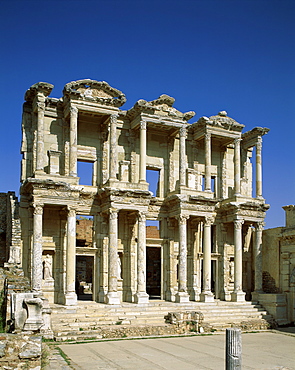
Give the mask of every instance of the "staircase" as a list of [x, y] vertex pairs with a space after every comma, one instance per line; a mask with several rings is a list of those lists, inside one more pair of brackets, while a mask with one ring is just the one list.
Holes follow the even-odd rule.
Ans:
[[69, 307], [58, 305], [52, 305], [52, 327], [56, 341], [74, 340], [72, 341], [108, 338], [116, 338], [136, 336], [165, 335], [182, 334], [188, 331], [183, 327], [165, 323], [164, 316], [171, 312], [201, 311], [204, 317], [204, 321], [201, 325], [205, 331], [222, 331], [229, 327], [239, 327], [243, 330], [264, 330], [268, 328], [273, 320], [271, 316], [259, 305], [249, 302], [235, 303], [237, 302], [226, 302], [217, 300], [213, 303], [209, 303], [191, 302], [183, 304], [163, 301], [159, 300], [153, 300], [147, 305], [143, 305], [123, 302], [120, 306], [113, 306], [92, 302], [79, 301], [77, 307]]

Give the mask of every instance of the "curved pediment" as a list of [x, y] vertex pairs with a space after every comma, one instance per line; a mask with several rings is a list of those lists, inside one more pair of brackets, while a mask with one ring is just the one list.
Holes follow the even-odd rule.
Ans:
[[70, 99], [74, 99], [94, 101], [104, 105], [111, 105], [117, 107], [122, 106], [126, 101], [126, 97], [121, 91], [110, 86], [107, 82], [103, 81], [97, 81], [89, 79], [85, 79], [81, 80], [73, 81], [66, 84], [63, 91], [64, 95], [69, 97]]

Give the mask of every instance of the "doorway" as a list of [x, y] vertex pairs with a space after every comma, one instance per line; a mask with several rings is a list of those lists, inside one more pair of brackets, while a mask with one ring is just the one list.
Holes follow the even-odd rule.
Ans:
[[147, 273], [146, 284], [146, 289], [151, 299], [161, 299], [161, 247], [146, 247], [146, 269]]
[[76, 255], [76, 292], [78, 300], [92, 300], [93, 292], [93, 276], [94, 256], [86, 256]]

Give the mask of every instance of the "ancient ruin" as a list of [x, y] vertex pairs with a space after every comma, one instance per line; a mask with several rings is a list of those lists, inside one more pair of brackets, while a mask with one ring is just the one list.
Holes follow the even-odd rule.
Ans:
[[[220, 311], [228, 309], [227, 303], [244, 304], [243, 310], [252, 310], [251, 301], [264, 304], [274, 317], [284, 323], [294, 321], [295, 280], [294, 275], [294, 222], [287, 218], [287, 228], [275, 231], [281, 250], [269, 240], [270, 230], [265, 235], [263, 248], [262, 241], [265, 213], [269, 207], [262, 195], [262, 137], [270, 130], [258, 126], [243, 133], [244, 126], [228, 116], [224, 110], [210, 117], [202, 117], [189, 124], [195, 112], [181, 112], [174, 107], [174, 98], [164, 94], [152, 101], [138, 100], [130, 110], [121, 109], [126, 100], [124, 94], [107, 83], [86, 79], [66, 83], [61, 99], [49, 97], [54, 85], [41, 82], [34, 84], [27, 90], [23, 107], [21, 151], [22, 155], [20, 201], [13, 192], [0, 194], [0, 264], [24, 280], [25, 289], [12, 289], [8, 296], [12, 303], [10, 310], [12, 317], [16, 311], [13, 304], [22, 306], [22, 314], [14, 319], [14, 325], [21, 330], [36, 328], [50, 334], [50, 305], [59, 313], [57, 306], [68, 308], [61, 316], [72, 312], [68, 309], [89, 311], [90, 307], [79, 308], [78, 301], [85, 300], [101, 303], [100, 310], [132, 304], [138, 310], [153, 306], [154, 301], [166, 302], [166, 313], [193, 316], [199, 313], [204, 316], [209, 328], [210, 304], [217, 304]], [[126, 312], [116, 317], [109, 313], [110, 323], [132, 323]], [[245, 328], [265, 327], [265, 321], [257, 326], [239, 317]], [[286, 304], [283, 309], [274, 308], [269, 301], [278, 303], [282, 298]], [[143, 329], [148, 333], [163, 333], [163, 328]], [[287, 206], [287, 214], [292, 214], [294, 206]], [[112, 328], [110, 332], [128, 332]], [[182, 314], [182, 304], [187, 308]]]
[[[23, 115], [22, 164], [20, 206], [22, 241], [22, 266], [26, 275], [30, 277], [33, 292], [43, 292], [50, 302], [74, 306], [77, 302], [76, 284], [84, 262], [90, 268], [92, 300], [116, 305], [121, 302], [148, 303], [150, 296], [157, 296], [164, 300], [178, 302], [198, 301], [211, 302], [216, 298], [228, 301], [243, 301], [262, 291], [261, 242], [264, 217], [268, 206], [262, 196], [262, 171], [261, 154], [262, 136], [268, 132], [267, 128], [257, 127], [242, 134], [244, 126], [231, 118], [223, 111], [214, 116], [201, 118], [192, 124], [187, 123], [196, 114], [192, 112], [182, 113], [173, 107], [175, 99], [165, 94], [152, 101], [138, 100], [131, 109], [125, 111], [120, 108], [126, 101], [125, 94], [104, 82], [81, 80], [65, 84], [62, 99], [48, 97], [54, 85], [39, 82], [26, 91]], [[92, 218], [92, 233], [84, 244], [77, 237], [77, 216]], [[149, 221], [158, 221], [159, 235], [156, 239], [146, 238], [146, 227]], [[91, 167], [91, 179], [87, 184], [80, 180], [79, 165]], [[157, 183], [156, 191], [151, 193], [146, 174], [153, 174]], [[256, 179], [252, 179], [252, 155], [255, 147]], [[253, 181], [257, 190], [253, 196]]]

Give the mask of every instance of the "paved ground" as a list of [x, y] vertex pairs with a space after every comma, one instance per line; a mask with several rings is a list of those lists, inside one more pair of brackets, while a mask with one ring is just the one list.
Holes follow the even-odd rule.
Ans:
[[[79, 370], [114, 369], [142, 370], [159, 369], [179, 370], [212, 369], [225, 369], [225, 334], [216, 334], [206, 336], [180, 337], [110, 341], [81, 344], [63, 344], [59, 346], [62, 350], [71, 360], [72, 368]], [[295, 369], [295, 332], [294, 328], [290, 330], [249, 333], [242, 334], [242, 368], [263, 370], [278, 369]], [[70, 369], [56, 357], [52, 356], [48, 369]]]

